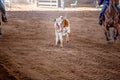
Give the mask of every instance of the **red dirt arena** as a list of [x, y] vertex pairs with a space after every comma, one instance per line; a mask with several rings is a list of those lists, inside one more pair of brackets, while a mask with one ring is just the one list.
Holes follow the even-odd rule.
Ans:
[[[99, 10], [94, 7], [86, 7], [70, 8], [60, 9], [42, 8], [38, 8], [31, 6], [19, 5], [15, 5], [10, 8], [7, 9], [8, 23], [2, 25], [2, 32], [3, 34], [0, 38], [0, 80], [120, 80], [120, 38], [119, 36], [116, 43], [108, 43], [105, 38], [104, 32], [102, 27], [98, 25], [98, 20]], [[59, 16], [63, 16], [67, 17], [70, 21], [71, 27], [70, 42], [68, 43], [64, 42], [63, 48], [58, 47], [60, 46], [55, 46], [55, 40], [54, 23], [54, 19]], [[22, 8], [25, 7], [25, 9]]]

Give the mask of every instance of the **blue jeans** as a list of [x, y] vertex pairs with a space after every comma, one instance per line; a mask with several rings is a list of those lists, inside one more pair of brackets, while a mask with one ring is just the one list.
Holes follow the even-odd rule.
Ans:
[[4, 17], [5, 15], [6, 17], [6, 12], [5, 8], [4, 3], [0, 0], [0, 9], [2, 12]]
[[108, 6], [108, 4], [104, 4], [104, 7], [103, 5], [101, 12], [100, 10], [99, 20], [101, 18], [105, 11]]

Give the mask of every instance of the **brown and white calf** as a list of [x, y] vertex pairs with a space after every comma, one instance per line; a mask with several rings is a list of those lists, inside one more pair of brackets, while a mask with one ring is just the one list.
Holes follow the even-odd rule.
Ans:
[[58, 45], [59, 40], [60, 42], [60, 47], [63, 47], [63, 36], [66, 36], [66, 41], [68, 42], [69, 41], [70, 27], [70, 23], [68, 19], [64, 19], [61, 15], [60, 17], [56, 18], [54, 23], [55, 31], [56, 41], [56, 45]]

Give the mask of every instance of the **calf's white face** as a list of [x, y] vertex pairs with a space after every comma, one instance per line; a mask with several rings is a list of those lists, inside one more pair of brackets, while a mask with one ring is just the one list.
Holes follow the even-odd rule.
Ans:
[[56, 32], [61, 32], [62, 26], [61, 28], [62, 21], [63, 21], [61, 17], [59, 17], [55, 19], [54, 27], [55, 27]]

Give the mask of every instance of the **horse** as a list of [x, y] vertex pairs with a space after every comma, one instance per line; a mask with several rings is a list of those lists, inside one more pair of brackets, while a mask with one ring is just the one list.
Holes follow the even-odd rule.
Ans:
[[117, 5], [116, 4], [117, 0], [110, 0], [109, 6], [107, 8], [104, 13], [102, 18], [104, 18], [102, 20], [103, 24], [102, 24], [104, 27], [106, 39], [108, 41], [112, 40], [111, 39], [110, 28], [113, 28], [113, 37], [111, 37], [115, 40], [113, 41], [116, 41], [119, 34], [118, 28], [119, 26], [119, 13], [117, 9]]
[[0, 10], [0, 35], [2, 35], [2, 30], [1, 32], [2, 28], [2, 12]]

